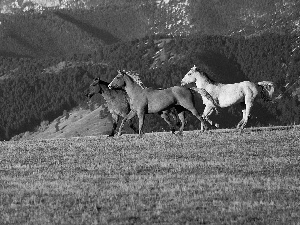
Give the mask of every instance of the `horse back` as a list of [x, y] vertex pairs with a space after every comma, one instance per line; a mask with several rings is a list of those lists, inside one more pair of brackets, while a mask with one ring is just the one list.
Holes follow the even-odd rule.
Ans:
[[210, 89], [206, 89], [211, 95], [213, 98], [219, 102], [221, 108], [227, 107], [234, 104], [241, 102], [250, 102], [254, 100], [258, 93], [257, 86], [252, 82], [248, 81], [244, 81], [239, 83], [225, 84], [218, 84], [218, 86], [215, 86]]
[[172, 91], [172, 92], [177, 99], [185, 99], [193, 97], [192, 92], [194, 92], [194, 91], [186, 87], [180, 86], [175, 86], [169, 89], [173, 90]]
[[176, 99], [172, 92], [173, 91], [169, 88], [165, 89], [158, 89], [148, 88], [146, 89], [145, 89], [143, 94], [146, 101], [145, 103], [147, 104], [147, 113], [155, 113], [169, 108], [175, 105], [176, 103]]

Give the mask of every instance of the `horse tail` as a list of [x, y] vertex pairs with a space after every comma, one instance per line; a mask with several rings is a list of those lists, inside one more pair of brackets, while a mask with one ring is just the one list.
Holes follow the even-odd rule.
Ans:
[[274, 83], [270, 81], [262, 81], [257, 83], [261, 88], [261, 98], [265, 101], [272, 101], [272, 96], [274, 92]]
[[195, 92], [200, 94], [203, 99], [203, 97], [205, 98], [211, 102], [213, 104], [217, 114], [218, 112], [218, 108], [220, 107], [218, 102], [214, 99], [212, 97], [204, 88], [200, 88], [193, 87], [189, 88], [189, 89]]

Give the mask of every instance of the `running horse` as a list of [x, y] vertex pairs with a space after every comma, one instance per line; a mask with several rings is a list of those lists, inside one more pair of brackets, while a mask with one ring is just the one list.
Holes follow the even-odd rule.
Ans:
[[120, 133], [123, 126], [126, 121], [132, 118], [137, 114], [139, 121], [139, 137], [141, 137], [143, 133], [142, 130], [143, 127], [145, 114], [161, 113], [162, 111], [170, 109], [174, 107], [176, 111], [181, 122], [181, 126], [178, 133], [180, 135], [182, 135], [185, 123], [184, 118], [184, 111], [188, 110], [195, 116], [198, 118], [205, 128], [207, 128], [206, 122], [204, 120], [197, 111], [195, 107], [194, 94], [198, 93], [186, 87], [176, 86], [165, 89], [146, 88], [141, 81], [137, 74], [127, 73], [123, 71], [118, 70], [118, 74], [107, 87], [112, 88], [124, 88], [127, 93], [129, 97], [131, 106], [131, 110], [127, 116], [125, 117], [120, 126]]
[[[91, 84], [89, 90], [89, 92], [85, 95], [89, 98], [92, 98], [95, 94], [100, 93], [106, 102], [107, 103], [107, 107], [112, 116], [113, 124], [112, 132], [108, 135], [110, 136], [114, 136], [120, 116], [121, 117], [125, 118], [130, 111], [130, 107], [128, 97], [125, 91], [120, 89], [112, 90], [111, 91], [108, 87], [108, 83], [104, 81], [99, 78], [95, 78]], [[130, 128], [137, 134], [138, 130], [134, 125], [132, 121], [130, 121], [129, 124]]]
[[[247, 123], [250, 115], [251, 108], [253, 105], [254, 101], [260, 92], [260, 97], [266, 101], [272, 101], [272, 96], [274, 92], [274, 86], [273, 82], [269, 81], [263, 81], [256, 83], [258, 84], [248, 81], [244, 81], [239, 83], [227, 84], [217, 83], [212, 80], [208, 76], [205, 72], [201, 71], [195, 66], [190, 69], [190, 70], [184, 77], [181, 82], [182, 87], [186, 84], [195, 82], [197, 87], [198, 88], [202, 88], [206, 90], [214, 100], [218, 107], [223, 108], [228, 107], [237, 103], [241, 103], [242, 107], [243, 116], [242, 120], [238, 123], [237, 128], [243, 129]], [[203, 113], [203, 117], [206, 118], [212, 113], [215, 108], [212, 104], [208, 103], [205, 108]]]
[[[117, 126], [120, 117], [124, 118], [127, 116], [131, 109], [128, 96], [125, 90], [121, 89], [116, 89], [112, 90], [108, 88], [109, 83], [104, 81], [99, 78], [95, 78], [91, 84], [89, 89], [89, 93], [86, 94], [87, 97], [90, 98], [97, 93], [100, 93], [106, 102], [108, 109], [112, 116], [113, 122], [113, 126], [111, 134], [108, 136], [114, 136]], [[176, 122], [176, 123], [180, 123], [176, 120], [178, 119], [176, 114], [174, 114], [174, 110], [170, 109], [171, 110], [165, 110], [160, 113], [161, 117], [165, 120], [171, 129], [173, 134], [175, 132], [175, 128], [170, 119], [171, 115]], [[129, 124], [130, 128], [135, 132], [133, 133], [138, 133], [138, 130], [130, 119]], [[120, 123], [123, 124], [125, 123]]]

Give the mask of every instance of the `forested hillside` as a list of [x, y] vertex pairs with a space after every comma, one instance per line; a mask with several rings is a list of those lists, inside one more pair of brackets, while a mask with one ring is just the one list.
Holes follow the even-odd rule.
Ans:
[[[32, 130], [43, 121], [52, 121], [64, 111], [79, 105], [87, 108], [85, 94], [93, 78], [99, 76], [105, 81], [109, 81], [115, 76], [118, 69], [133, 70], [140, 74], [145, 85], [164, 88], [180, 84], [182, 78], [194, 64], [206, 71], [215, 81], [226, 83], [239, 82], [245, 80], [255, 81], [270, 80], [276, 83], [275, 96], [280, 95], [276, 103], [265, 103], [260, 100], [254, 107], [249, 126], [299, 124], [299, 75], [300, 67], [299, 10], [300, 4], [292, 0], [285, 2], [274, 0], [256, 0], [252, 2], [233, 0], [227, 2], [203, 0], [199, 1], [183, 1], [179, 0], [161, 1], [143, 0], [133, 1], [84, 1], [83, 7], [78, 5], [62, 8], [58, 6], [53, 8], [41, 7], [21, 1], [16, 1], [22, 6], [7, 8], [10, 1], [1, 4], [2, 9], [6, 7], [10, 13], [0, 15], [0, 140], [8, 139], [19, 133]], [[224, 127], [234, 127], [241, 117], [239, 105], [222, 110], [215, 118]], [[150, 116], [145, 128], [147, 132], [161, 130], [166, 127], [160, 119]], [[199, 124], [189, 115], [187, 129], [199, 128]], [[92, 99], [102, 104], [103, 100], [98, 96]]]
[[[146, 86], [160, 87], [164, 88], [180, 84], [182, 78], [194, 64], [202, 68], [215, 80], [223, 83], [236, 82], [247, 80], [255, 82], [263, 80], [270, 80], [276, 83], [276, 94], [282, 93], [284, 85], [288, 82], [294, 82], [298, 76], [300, 69], [297, 65], [300, 57], [290, 58], [292, 36], [286, 35], [266, 34], [259, 37], [248, 39], [242, 37], [238, 38], [233, 38], [221, 36], [208, 36], [194, 35], [187, 38], [176, 37], [172, 38], [155, 37], [155, 36], [127, 41], [104, 46], [89, 54], [85, 53], [64, 57], [27, 58], [19, 57], [1, 57], [1, 70], [2, 74], [0, 100], [1, 107], [0, 111], [1, 115], [0, 119], [1, 139], [8, 139], [18, 133], [31, 130], [45, 120], [50, 121], [62, 114], [63, 110], [68, 110], [78, 105], [86, 103], [85, 93], [93, 77], [99, 76], [106, 81], [110, 81], [116, 74], [117, 69], [134, 70], [140, 74], [142, 80]], [[299, 101], [291, 93], [285, 92], [285, 96], [276, 103], [264, 103], [260, 99], [254, 108], [250, 125], [273, 125], [299, 123]], [[238, 106], [223, 110], [217, 117], [222, 127], [233, 127], [242, 115]], [[152, 119], [146, 128], [147, 131], [161, 130], [160, 126], [161, 120]], [[199, 128], [199, 124], [190, 115], [188, 129]], [[282, 65], [286, 62], [294, 62], [289, 67], [288, 71]]]

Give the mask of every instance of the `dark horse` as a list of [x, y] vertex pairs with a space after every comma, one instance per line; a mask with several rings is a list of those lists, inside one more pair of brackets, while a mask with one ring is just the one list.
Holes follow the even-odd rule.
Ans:
[[184, 125], [184, 111], [187, 110], [189, 111], [200, 120], [203, 125], [207, 128], [206, 124], [202, 117], [200, 116], [195, 107], [194, 96], [196, 92], [188, 88], [179, 86], [175, 86], [170, 88], [165, 89], [161, 89], [145, 88], [140, 79], [138, 75], [134, 74], [127, 73], [122, 71], [118, 71], [118, 74], [108, 86], [110, 88], [119, 88], [123, 87], [127, 93], [129, 97], [131, 106], [131, 110], [129, 114], [124, 118], [120, 127], [120, 132], [126, 120], [133, 118], [136, 114], [139, 119], [139, 136], [143, 135], [142, 134], [142, 130], [144, 121], [145, 114], [159, 113], [164, 110], [167, 110], [174, 107], [176, 110], [181, 123], [179, 133], [181, 136], [183, 131]]
[[[130, 108], [128, 96], [124, 90], [120, 89], [111, 90], [107, 87], [109, 83], [103, 81], [99, 78], [95, 78], [91, 84], [90, 86], [89, 93], [86, 95], [89, 99], [97, 93], [100, 93], [105, 100], [107, 104], [108, 109], [112, 116], [113, 122], [113, 126], [111, 134], [108, 136], [114, 136], [120, 116], [121, 117], [125, 118], [130, 111]], [[134, 125], [132, 121], [128, 122], [130, 127], [135, 133], [138, 133], [138, 130]]]
[[[107, 103], [107, 105], [108, 109], [112, 116], [113, 120], [113, 128], [111, 134], [108, 136], [114, 136], [117, 126], [117, 124], [120, 118], [121, 117], [125, 118], [127, 116], [131, 109], [129, 101], [129, 98], [125, 90], [121, 89], [116, 89], [112, 90], [108, 88], [108, 83], [104, 81], [103, 81], [99, 78], [95, 78], [90, 86], [90, 90], [88, 94], [86, 96], [90, 98], [96, 93], [100, 93], [103, 97]], [[175, 129], [170, 120], [169, 115], [170, 115], [177, 120], [177, 116], [172, 113], [174, 112], [170, 111], [163, 111], [160, 115], [168, 124], [170, 126], [173, 133], [175, 132]], [[133, 122], [130, 119], [129, 123], [131, 129], [136, 133], [138, 133], [138, 129], [134, 126]]]

